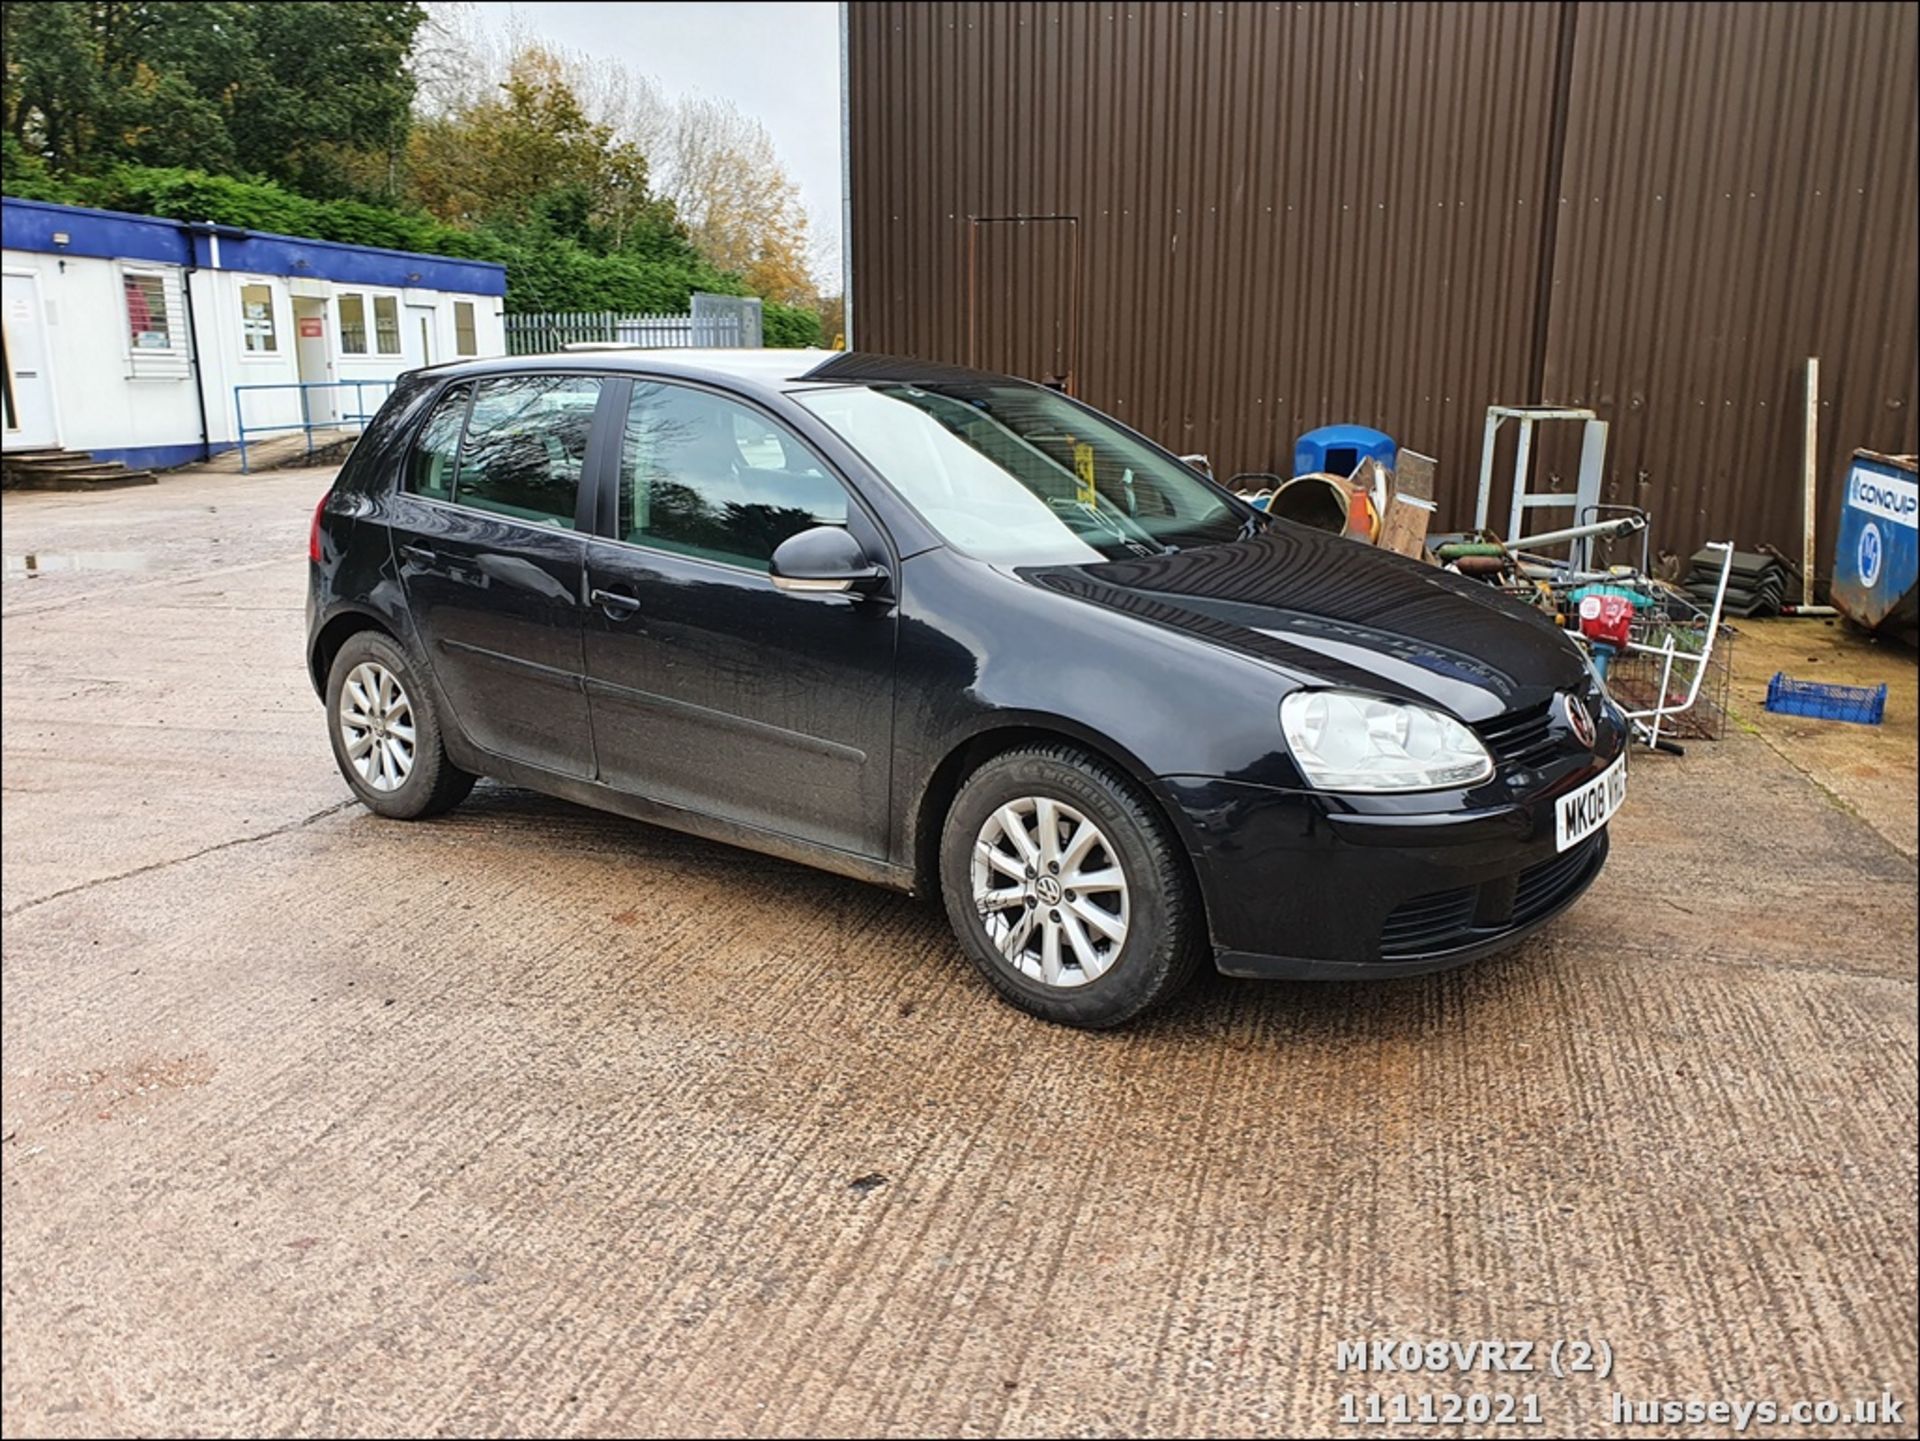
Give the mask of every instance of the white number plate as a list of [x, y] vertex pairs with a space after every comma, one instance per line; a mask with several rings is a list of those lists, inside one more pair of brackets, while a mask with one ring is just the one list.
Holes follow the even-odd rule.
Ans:
[[1556, 804], [1557, 850], [1564, 851], [1597, 831], [1617, 812], [1625, 798], [1627, 779], [1627, 762], [1624, 753], [1600, 776], [1560, 798]]

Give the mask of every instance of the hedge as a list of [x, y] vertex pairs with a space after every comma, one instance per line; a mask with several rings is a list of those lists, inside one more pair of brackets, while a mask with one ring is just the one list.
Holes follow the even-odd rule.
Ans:
[[[751, 293], [738, 276], [716, 270], [677, 235], [663, 243], [683, 253], [661, 257], [594, 253], [570, 238], [500, 229], [462, 230], [425, 215], [351, 200], [313, 201], [273, 184], [174, 168], [119, 165], [100, 176], [61, 178], [23, 158], [8, 138], [5, 189], [11, 195], [187, 220], [207, 221], [278, 233], [504, 263], [509, 274], [506, 307], [510, 312], [608, 310], [647, 312], [685, 312], [693, 291], [740, 295]], [[811, 311], [770, 303], [764, 309], [768, 345], [811, 345], [820, 342], [819, 319]]]
[[763, 306], [763, 342], [769, 348], [815, 348], [824, 344], [821, 317], [817, 311], [767, 300]]

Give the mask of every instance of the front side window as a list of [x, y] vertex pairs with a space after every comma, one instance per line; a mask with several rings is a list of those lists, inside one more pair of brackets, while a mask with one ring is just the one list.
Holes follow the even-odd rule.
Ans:
[[640, 382], [635, 385], [624, 435], [617, 523], [620, 537], [633, 543], [766, 571], [773, 550], [791, 535], [819, 524], [846, 525], [848, 509], [847, 492], [810, 450], [788, 430], [753, 408], [707, 392], [676, 385]]
[[1177, 462], [1097, 414], [1047, 389], [1004, 382], [968, 381], [926, 386], [879, 384], [807, 392], [796, 398], [855, 447], [950, 544], [967, 553], [1002, 564], [1072, 564], [1151, 554], [1234, 540], [1253, 523], [1220, 493]]
[[269, 354], [277, 352], [277, 340], [271, 287], [264, 284], [245, 284], [240, 289], [243, 347], [245, 352], [251, 354]]
[[373, 303], [375, 336], [378, 353], [384, 355], [399, 355], [402, 349], [397, 298], [391, 296], [375, 296]]
[[464, 384], [451, 388], [437, 403], [419, 432], [407, 464], [406, 489], [412, 493], [440, 501], [452, 501], [454, 474], [470, 396], [470, 388]]
[[585, 453], [602, 382], [592, 376], [508, 376], [476, 383], [456, 471], [453, 496], [454, 503], [536, 523], [573, 528]]
[[173, 349], [173, 329], [170, 303], [163, 277], [157, 273], [129, 271], [122, 276], [131, 346], [135, 351]]
[[455, 301], [453, 307], [456, 338], [456, 355], [463, 357], [478, 356], [475, 308], [472, 302]]
[[365, 296], [354, 293], [343, 293], [338, 299], [341, 350], [343, 354], [363, 355], [368, 353], [368, 335]]

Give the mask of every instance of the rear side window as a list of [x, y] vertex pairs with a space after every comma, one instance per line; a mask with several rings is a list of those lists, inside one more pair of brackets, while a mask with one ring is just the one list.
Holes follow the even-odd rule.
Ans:
[[441, 399], [421, 429], [408, 465], [408, 489], [416, 494], [534, 523], [573, 529], [587, 444], [602, 383], [597, 378], [572, 376], [515, 376], [456, 386]]
[[412, 493], [440, 501], [452, 501], [454, 472], [469, 396], [469, 387], [461, 385], [450, 389], [434, 407], [418, 435], [408, 462], [406, 488]]
[[707, 392], [670, 384], [636, 383], [624, 433], [617, 525], [619, 536], [629, 542], [765, 571], [774, 548], [791, 535], [819, 524], [846, 525], [847, 493], [806, 445], [784, 427], [753, 408]]
[[572, 528], [587, 445], [600, 390], [598, 378], [572, 376], [520, 376], [477, 382], [456, 476], [455, 503], [537, 522]]

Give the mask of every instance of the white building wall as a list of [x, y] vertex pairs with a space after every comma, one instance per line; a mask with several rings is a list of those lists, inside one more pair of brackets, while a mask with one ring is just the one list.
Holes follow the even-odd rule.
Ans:
[[[301, 381], [372, 381], [359, 394], [368, 413], [378, 409], [395, 377], [420, 365], [457, 360], [456, 302], [473, 305], [473, 355], [506, 354], [502, 297], [307, 279], [148, 262], [6, 250], [0, 258], [6, 271], [37, 276], [60, 444], [69, 449], [112, 452], [200, 444], [201, 420], [189, 358], [186, 294], [191, 291], [208, 440], [216, 452], [240, 439], [235, 386], [291, 386]], [[128, 270], [160, 276], [175, 310], [168, 350], [135, 349], [123, 281]], [[303, 416], [300, 390], [243, 391], [239, 402], [252, 441], [258, 426], [296, 426]], [[275, 349], [247, 350], [241, 292], [248, 285], [265, 286], [270, 293]], [[297, 309], [323, 321], [324, 359], [317, 374], [301, 374]], [[305, 404], [316, 421], [356, 410], [354, 394], [337, 389], [309, 390]], [[360, 296], [366, 322], [364, 353], [350, 351], [341, 325], [341, 297]], [[382, 353], [376, 306], [390, 300], [399, 324], [398, 353]], [[419, 330], [426, 320], [424, 355]]]
[[[307, 391], [305, 416], [315, 421], [377, 410], [399, 375], [424, 364], [456, 360], [455, 305], [472, 304], [475, 319], [473, 356], [497, 356], [506, 353], [502, 298], [413, 288], [403, 289], [350, 282], [300, 280], [223, 270], [199, 272], [196, 303], [203, 317], [202, 364], [209, 388], [210, 423], [220, 443], [238, 440], [238, 410], [243, 410], [250, 440], [256, 426], [298, 424], [304, 416], [299, 390], [236, 392], [235, 386], [310, 384], [329, 387]], [[277, 352], [266, 356], [245, 349], [242, 292], [248, 285], [267, 285], [272, 293]], [[298, 323], [303, 317], [322, 320], [325, 366], [309, 375], [300, 371]], [[343, 323], [341, 301], [357, 298], [363, 323], [356, 338]], [[387, 304], [398, 323], [393, 331], [383, 331], [378, 318]], [[418, 322], [427, 321], [424, 355]], [[206, 342], [206, 330], [217, 333], [217, 345]], [[382, 343], [397, 345], [397, 351], [382, 351]], [[361, 349], [349, 349], [349, 341], [358, 338]]]
[[42, 327], [60, 444], [71, 449], [121, 449], [197, 444], [199, 426], [183, 316], [174, 335], [175, 346], [165, 355], [143, 354], [136, 372], [122, 279], [129, 270], [161, 276], [177, 296], [182, 273], [179, 266], [5, 250], [0, 253], [0, 269], [38, 277]]
[[[239, 440], [235, 387], [259, 385], [291, 386], [299, 381], [292, 310], [284, 278], [279, 277], [202, 269], [192, 275], [195, 315], [200, 325], [200, 364], [207, 401], [209, 440], [217, 450]], [[247, 285], [264, 285], [270, 288], [276, 351], [252, 354], [244, 349], [240, 290]], [[300, 417], [299, 391], [291, 389], [246, 393], [243, 404], [248, 427], [298, 424]]]

